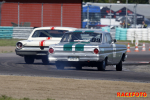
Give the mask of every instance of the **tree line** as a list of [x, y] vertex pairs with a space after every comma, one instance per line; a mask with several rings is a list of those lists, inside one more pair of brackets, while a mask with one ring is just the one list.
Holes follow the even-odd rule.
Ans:
[[[83, 0], [83, 2], [89, 2], [102, 3], [117, 3], [117, 1], [120, 1], [120, 3], [126, 3], [126, 0]], [[128, 0], [128, 3], [132, 3], [137, 4], [135, 3], [140, 4], [149, 4], [150, 2], [150, 0]]]

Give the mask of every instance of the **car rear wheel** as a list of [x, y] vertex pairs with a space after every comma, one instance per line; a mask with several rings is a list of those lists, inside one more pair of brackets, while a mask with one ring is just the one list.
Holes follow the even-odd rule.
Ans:
[[122, 60], [120, 60], [120, 61], [116, 66], [116, 71], [122, 71]]
[[27, 64], [31, 64], [34, 63], [34, 57], [32, 56], [24, 56], [24, 59]]
[[45, 65], [49, 64], [48, 56], [43, 56], [42, 59], [43, 64], [47, 64]]
[[98, 64], [97, 69], [100, 71], [105, 71], [106, 65], [106, 60], [104, 60]]
[[61, 62], [55, 62], [56, 68], [59, 69], [64, 69], [64, 64]]

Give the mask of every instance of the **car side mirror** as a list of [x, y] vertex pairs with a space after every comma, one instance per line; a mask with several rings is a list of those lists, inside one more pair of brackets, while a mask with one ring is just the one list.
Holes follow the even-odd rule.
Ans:
[[115, 39], [113, 39], [114, 43], [118, 41]]
[[113, 44], [114, 43], [118, 41], [115, 39], [112, 40]]

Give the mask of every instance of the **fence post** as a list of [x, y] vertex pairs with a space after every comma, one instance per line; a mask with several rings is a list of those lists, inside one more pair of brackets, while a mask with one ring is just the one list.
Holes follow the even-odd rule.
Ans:
[[18, 3], [18, 26], [19, 28], [20, 18], [20, 10], [19, 1]]
[[88, 3], [87, 10], [87, 30], [89, 27], [89, 7], [90, 5]]
[[62, 26], [63, 21], [63, 4], [61, 4], [61, 28], [63, 25]]
[[110, 6], [110, 29], [111, 27], [111, 4]]
[[137, 4], [133, 7], [135, 7], [134, 18], [134, 26], [136, 29], [136, 16], [137, 18], [136, 13]]
[[126, 29], [127, 27], [127, 17], [128, 19], [127, 8], [128, 0], [126, 0]]
[[42, 2], [41, 13], [41, 27], [43, 27], [43, 4]]

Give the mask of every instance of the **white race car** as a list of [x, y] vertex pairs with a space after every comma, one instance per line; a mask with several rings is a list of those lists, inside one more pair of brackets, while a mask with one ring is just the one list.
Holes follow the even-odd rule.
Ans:
[[29, 40], [25, 40], [19, 41], [16, 43], [16, 48], [15, 50], [17, 55], [24, 57], [25, 62], [28, 64], [34, 63], [34, 59], [42, 59], [42, 61], [44, 64], [48, 64], [49, 63], [48, 59], [47, 55], [48, 56], [49, 45], [54, 44], [55, 44], [59, 43], [64, 33], [69, 31], [73, 31], [77, 28], [67, 27], [41, 27], [39, 28], [35, 28], [30, 35], [28, 39]]

